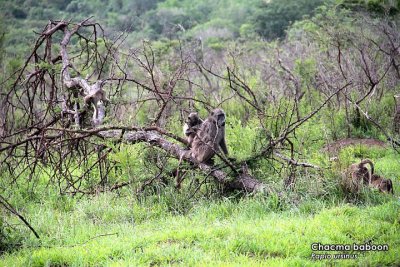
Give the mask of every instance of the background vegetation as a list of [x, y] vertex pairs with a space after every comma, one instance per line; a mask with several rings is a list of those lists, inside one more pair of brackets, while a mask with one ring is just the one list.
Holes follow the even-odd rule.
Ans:
[[[40, 240], [3, 204], [0, 215], [0, 266], [91, 266], [182, 265], [186, 266], [223, 265], [352, 265], [400, 266], [400, 212], [399, 193], [400, 181], [399, 134], [396, 130], [395, 111], [400, 110], [394, 96], [399, 94], [400, 36], [398, 28], [400, 1], [357, 0], [329, 1], [261, 0], [181, 1], [134, 0], [10, 1], [0, 0], [2, 7], [0, 25], [0, 67], [1, 71], [0, 104], [0, 194], [20, 214], [26, 218], [39, 235]], [[104, 29], [104, 35], [93, 41], [93, 34], [87, 29], [78, 32], [90, 39], [86, 44], [79, 38], [72, 39], [68, 51], [77, 70], [70, 70], [93, 82], [97, 79], [115, 79], [104, 87], [109, 100], [104, 126], [152, 126], [162, 101], [143, 87], [166, 89], [173, 84], [173, 101], [166, 107], [157, 125], [172, 134], [182, 136], [181, 128], [188, 111], [197, 110], [204, 119], [211, 107], [221, 106], [227, 114], [227, 143], [234, 164], [246, 163], [247, 171], [267, 186], [265, 191], [251, 194], [236, 190], [228, 190], [209, 176], [184, 162], [180, 167], [186, 174], [181, 190], [176, 190], [172, 173], [178, 167], [178, 160], [148, 143], [130, 144], [101, 139], [95, 136], [62, 146], [48, 147], [49, 157], [42, 156], [34, 143], [19, 148], [5, 149], [30, 135], [41, 117], [40, 126], [61, 112], [59, 103], [52, 104], [47, 95], [54, 87], [61, 100], [62, 91], [61, 64], [39, 59], [28, 60], [35, 42], [50, 20], [71, 20], [76, 24], [90, 16]], [[367, 187], [353, 195], [341, 188], [341, 175], [347, 165], [368, 157], [375, 162], [377, 173], [393, 180], [395, 195], [384, 194]], [[368, 243], [390, 245], [388, 252], [353, 252], [358, 258], [351, 260], [312, 260], [312, 242], [339, 244]], [[59, 54], [62, 35], [53, 35], [53, 55]], [[267, 154], [262, 150], [282, 136], [286, 138]], [[43, 71], [43, 78], [28, 82], [29, 74], [37, 70]], [[142, 64], [146, 55], [156, 63], [150, 71]], [[229, 169], [217, 158], [216, 166], [229, 173]], [[288, 162], [290, 158], [314, 167], [306, 167]], [[374, 139], [373, 144], [362, 145], [364, 139]], [[342, 146], [344, 140], [355, 140], [352, 145]], [[294, 131], [287, 133], [290, 125], [298, 125]], [[60, 122], [55, 126], [75, 129]], [[85, 129], [91, 128], [90, 123], [83, 123]], [[29, 146], [37, 148], [28, 154]], [[41, 47], [36, 54], [45, 53]]]

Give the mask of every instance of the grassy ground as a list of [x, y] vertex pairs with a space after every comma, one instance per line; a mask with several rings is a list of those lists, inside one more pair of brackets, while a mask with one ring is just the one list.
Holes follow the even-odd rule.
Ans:
[[[7, 252], [0, 255], [0, 266], [163, 266], [170, 265], [193, 266], [316, 266], [334, 265], [355, 266], [400, 266], [400, 204], [399, 195], [400, 181], [398, 175], [400, 168], [398, 154], [390, 149], [357, 146], [344, 149], [338, 155], [339, 161], [330, 161], [320, 153], [309, 153], [310, 161], [324, 168], [326, 174], [322, 176], [317, 172], [301, 172], [294, 192], [285, 192], [282, 188], [282, 178], [268, 175], [262, 167], [255, 174], [273, 188], [269, 195], [233, 196], [226, 198], [220, 195], [207, 199], [201, 194], [191, 199], [185, 191], [188, 187], [187, 180], [180, 194], [172, 186], [161, 188], [160, 193], [138, 199], [133, 188], [124, 188], [119, 194], [110, 192], [81, 198], [60, 195], [56, 189], [47, 186], [47, 179], [37, 182], [32, 195], [21, 185], [8, 195], [15, 207], [22, 213], [41, 236], [40, 241], [14, 216], [4, 212], [2, 218], [10, 236]], [[370, 158], [375, 162], [377, 173], [393, 180], [395, 195], [382, 194], [374, 190], [365, 189], [357, 196], [350, 197], [339, 190], [339, 174], [345, 167], [361, 158]], [[313, 251], [311, 247], [313, 243], [345, 245], [364, 244], [368, 242], [375, 245], [389, 245], [389, 251]], [[312, 259], [312, 253], [322, 256], [340, 254], [355, 255], [356, 259]], [[0, 245], [5, 243], [0, 234]]]
[[[50, 202], [29, 204], [25, 212], [30, 218], [32, 224], [41, 235], [41, 241], [36, 240], [32, 235], [24, 238], [22, 248], [12, 253], [3, 255], [0, 259], [0, 266], [131, 266], [146, 265], [219, 266], [236, 265], [295, 266], [320, 265], [335, 263], [342, 265], [389, 266], [400, 265], [400, 202], [396, 198], [379, 194], [380, 204], [366, 207], [340, 203], [330, 207], [319, 201], [309, 201], [285, 211], [275, 211], [274, 199], [255, 196], [239, 200], [199, 201], [186, 215], [173, 215], [162, 202], [155, 204], [138, 203], [134, 198], [122, 197], [109, 193], [87, 199], [75, 200], [68, 198], [54, 199]], [[312, 260], [311, 243], [318, 242], [325, 244], [343, 244], [364, 243], [369, 241], [375, 244], [389, 244], [389, 251], [356, 253], [357, 260]], [[313, 251], [317, 254], [326, 254], [327, 252]]]

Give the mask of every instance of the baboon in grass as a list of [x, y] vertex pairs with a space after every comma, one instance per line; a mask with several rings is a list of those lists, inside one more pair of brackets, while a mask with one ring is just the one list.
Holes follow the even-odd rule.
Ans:
[[[366, 185], [370, 184], [372, 175], [374, 172], [374, 166], [371, 160], [367, 159], [363, 159], [360, 163], [356, 163], [349, 166], [343, 175], [343, 184], [345, 188], [346, 189], [351, 192], [358, 192], [362, 184]], [[369, 170], [366, 166], [365, 166], [367, 164], [371, 165]]]
[[376, 174], [372, 174], [371, 179], [371, 183], [369, 184], [373, 187], [377, 188], [380, 192], [384, 192], [394, 194], [393, 188], [393, 184], [391, 179], [386, 179]]

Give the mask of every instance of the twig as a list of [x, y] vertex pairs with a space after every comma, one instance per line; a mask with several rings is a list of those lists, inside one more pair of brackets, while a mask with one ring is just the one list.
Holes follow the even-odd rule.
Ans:
[[314, 168], [317, 169], [322, 169], [319, 166], [304, 162], [300, 162], [298, 161], [285, 156], [277, 152], [274, 152], [273, 154], [278, 157], [286, 161], [292, 165], [304, 167]]
[[16, 211], [13, 207], [4, 197], [0, 195], [0, 204], [2, 204], [4, 208], [8, 210], [10, 212], [15, 215], [21, 220], [22, 220], [25, 225], [33, 232], [36, 237], [36, 238], [40, 239], [39, 235], [38, 234], [35, 230], [27, 221], [23, 216]]

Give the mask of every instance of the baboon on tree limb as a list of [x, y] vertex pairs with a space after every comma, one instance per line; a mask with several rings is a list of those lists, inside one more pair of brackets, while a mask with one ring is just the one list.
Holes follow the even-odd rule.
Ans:
[[183, 127], [183, 131], [185, 135], [187, 138], [189, 148], [191, 147], [194, 139], [203, 121], [198, 115], [199, 114], [195, 112], [191, 112], [193, 113], [190, 113]]
[[[356, 163], [349, 166], [345, 172], [343, 176], [343, 184], [345, 188], [346, 189], [351, 192], [358, 192], [362, 184], [366, 185], [370, 184], [372, 175], [374, 172], [374, 166], [371, 160], [367, 159], [363, 159], [360, 163]], [[370, 171], [365, 165], [367, 164], [371, 165], [370, 166]]]
[[[189, 113], [188, 119], [183, 128], [185, 134], [188, 138], [188, 142], [191, 149], [189, 153], [193, 157], [200, 163], [211, 163], [211, 158], [218, 152], [221, 146], [222, 151], [227, 155], [228, 153], [225, 140], [225, 123], [226, 117], [224, 111], [221, 109], [214, 109], [209, 116], [204, 122], [200, 119], [197, 113]], [[179, 172], [177, 172], [176, 179], [176, 186], [179, 190], [182, 180], [179, 176]], [[180, 158], [179, 165], [180, 165], [181, 160]]]
[[225, 140], [225, 125], [226, 117], [224, 111], [218, 108], [213, 110], [209, 116], [201, 125], [198, 131], [193, 140], [191, 150], [191, 156], [195, 158], [199, 162], [210, 162], [211, 159], [221, 148], [226, 156], [228, 152]]
[[104, 112], [104, 108], [100, 108], [100, 107], [104, 107], [104, 103], [108, 102], [109, 101], [106, 96], [105, 92], [101, 87], [104, 82], [100, 81], [96, 83], [96, 86], [97, 90], [95, 90], [84, 97], [84, 102], [87, 106], [88, 105], [92, 104], [94, 109], [93, 116], [93, 122], [96, 126], [101, 122], [105, 115]]
[[[183, 131], [185, 136], [186, 136], [188, 144], [188, 148], [191, 148], [194, 139], [200, 127], [203, 122], [203, 120], [199, 117], [197, 112], [193, 112], [189, 114], [187, 119], [183, 127]], [[178, 166], [173, 172], [173, 173], [176, 178], [176, 188], [179, 189], [181, 188], [181, 184], [183, 180], [184, 172], [181, 176], [179, 172], [179, 167], [182, 161], [182, 156], [179, 161]]]

